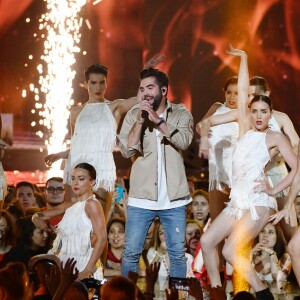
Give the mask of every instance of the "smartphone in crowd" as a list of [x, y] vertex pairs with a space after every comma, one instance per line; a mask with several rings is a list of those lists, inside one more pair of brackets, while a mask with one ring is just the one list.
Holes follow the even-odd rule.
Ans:
[[175, 289], [185, 291], [189, 291], [189, 287], [187, 283], [187, 279], [186, 278], [170, 277], [169, 278], [169, 288], [175, 287]]
[[115, 189], [118, 194], [118, 196], [115, 200], [116, 203], [120, 203], [120, 202], [124, 197], [124, 188], [120, 186], [116, 186], [116, 187]]

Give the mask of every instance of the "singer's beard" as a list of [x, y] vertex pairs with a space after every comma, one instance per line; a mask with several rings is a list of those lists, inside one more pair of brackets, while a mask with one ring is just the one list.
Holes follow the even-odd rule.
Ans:
[[152, 108], [154, 111], [158, 111], [156, 110], [158, 109], [163, 97], [162, 93], [160, 93], [154, 97], [153, 106], [152, 104]]

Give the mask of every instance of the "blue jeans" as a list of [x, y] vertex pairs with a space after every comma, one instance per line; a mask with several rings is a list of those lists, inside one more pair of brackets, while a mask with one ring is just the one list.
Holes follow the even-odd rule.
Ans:
[[154, 218], [158, 216], [163, 226], [166, 238], [166, 245], [170, 260], [170, 276], [185, 278], [186, 276], [185, 240], [186, 222], [186, 206], [164, 210], [150, 210], [129, 206], [127, 213], [125, 235], [125, 245], [122, 260], [122, 275], [127, 276], [129, 271], [138, 272], [138, 265], [141, 254], [143, 250], [145, 240], [147, 232]]

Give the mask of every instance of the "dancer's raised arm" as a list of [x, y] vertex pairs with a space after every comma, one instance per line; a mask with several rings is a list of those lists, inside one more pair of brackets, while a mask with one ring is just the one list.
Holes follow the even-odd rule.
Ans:
[[248, 98], [249, 82], [248, 61], [246, 52], [233, 48], [231, 44], [227, 53], [231, 55], [240, 57], [240, 65], [238, 77], [238, 104], [237, 117], [239, 125], [239, 136], [241, 137], [251, 128], [251, 124], [248, 113], [249, 112], [248, 105]]
[[237, 120], [237, 110], [235, 110], [219, 115], [214, 115], [207, 118], [198, 123], [196, 128], [201, 137], [200, 144], [199, 157], [208, 158], [209, 140], [208, 142], [209, 134], [210, 130], [212, 126], [233, 122]]

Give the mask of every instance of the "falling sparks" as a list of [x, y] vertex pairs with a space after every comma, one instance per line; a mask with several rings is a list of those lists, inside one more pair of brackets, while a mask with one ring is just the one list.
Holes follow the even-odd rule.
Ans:
[[88, 19], [85, 20], [85, 21], [88, 28], [90, 31], [92, 29], [91, 25]]
[[[80, 52], [79, 44], [81, 36], [80, 29], [82, 22], [78, 14], [83, 6], [86, 4], [86, 0], [45, 0], [47, 3], [47, 12], [40, 17], [39, 30], [42, 30], [40, 37], [45, 37], [44, 46], [44, 52], [41, 56], [42, 63], [37, 66], [37, 70], [39, 75], [39, 88], [36, 88], [32, 83], [29, 89], [35, 93], [35, 107], [34, 112], [39, 115], [40, 120], [37, 123], [47, 128], [48, 138], [40, 131], [36, 133], [40, 138], [45, 137], [45, 142], [49, 154], [59, 152], [66, 149], [68, 143], [64, 141], [68, 132], [67, 125], [67, 121], [69, 117], [69, 109], [73, 103], [72, 96], [73, 91], [72, 84], [75, 74], [72, 68], [75, 62], [75, 53]], [[53, 163], [49, 176], [56, 175], [60, 172], [60, 165]], [[31, 126], [36, 126], [36, 122], [32, 122]], [[44, 100], [42, 105], [41, 99]]]
[[101, 2], [103, 0], [95, 0], [95, 2], [94, 0], [92, 4], [95, 5]]

